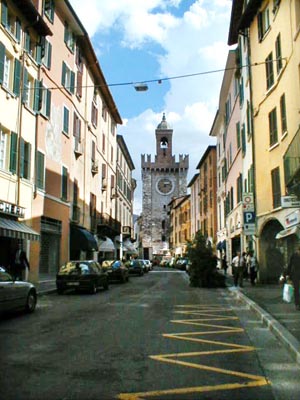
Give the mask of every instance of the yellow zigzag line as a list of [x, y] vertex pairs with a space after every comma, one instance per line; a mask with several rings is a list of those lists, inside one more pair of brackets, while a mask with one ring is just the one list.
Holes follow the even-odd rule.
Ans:
[[117, 397], [122, 400], [142, 400], [147, 398], [168, 395], [176, 395], [192, 393], [200, 393], [223, 390], [229, 390], [262, 386], [270, 384], [265, 377], [261, 376], [204, 365], [193, 362], [184, 361], [183, 358], [200, 357], [206, 355], [210, 355], [230, 353], [241, 353], [254, 351], [256, 347], [199, 338], [199, 336], [212, 334], [239, 333], [245, 331], [242, 328], [204, 323], [208, 321], [234, 320], [238, 319], [237, 317], [216, 315], [215, 312], [226, 312], [232, 310], [216, 305], [210, 305], [206, 306], [198, 305], [180, 305], [176, 308], [189, 308], [192, 310], [182, 311], [175, 311], [175, 313], [203, 316], [204, 318], [177, 320], [171, 320], [171, 322], [180, 324], [201, 326], [215, 329], [197, 332], [171, 333], [161, 335], [166, 338], [189, 341], [204, 344], [209, 344], [221, 347], [216, 350], [190, 352], [169, 354], [153, 355], [149, 356], [151, 359], [162, 362], [187, 367], [233, 376], [250, 380], [247, 382], [182, 388], [135, 393], [123, 393]]

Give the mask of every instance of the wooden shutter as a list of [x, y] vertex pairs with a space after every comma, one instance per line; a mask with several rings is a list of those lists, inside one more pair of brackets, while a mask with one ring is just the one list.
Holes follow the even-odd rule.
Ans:
[[15, 173], [17, 172], [17, 143], [18, 141], [17, 134], [13, 132], [11, 133], [10, 152], [10, 164], [9, 168], [10, 172]]
[[8, 12], [7, 5], [5, 1], [2, 1], [1, 8], [1, 22], [3, 26], [7, 27], [8, 19]]
[[5, 47], [3, 43], [1, 41], [0, 44], [0, 85], [3, 81], [4, 75], [4, 70], [5, 54]]
[[28, 72], [25, 67], [24, 69], [23, 76], [23, 83], [22, 98], [22, 102], [25, 103], [26, 103], [26, 101], [28, 93]]
[[67, 67], [64, 61], [62, 64], [62, 78], [61, 82], [64, 87], [65, 85], [66, 77]]
[[15, 59], [14, 66], [14, 78], [13, 89], [13, 93], [17, 96], [19, 96], [20, 92], [20, 87], [21, 69], [21, 64], [19, 60], [17, 59]]

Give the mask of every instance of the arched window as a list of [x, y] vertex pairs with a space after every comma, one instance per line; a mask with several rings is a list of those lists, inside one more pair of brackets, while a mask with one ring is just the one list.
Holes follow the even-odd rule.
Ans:
[[160, 146], [163, 150], [164, 149], [168, 148], [168, 139], [166, 137], [162, 137], [160, 142]]

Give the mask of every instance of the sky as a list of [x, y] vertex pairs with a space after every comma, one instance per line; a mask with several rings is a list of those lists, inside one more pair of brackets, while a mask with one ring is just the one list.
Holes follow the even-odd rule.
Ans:
[[[155, 130], [165, 112], [167, 121], [173, 130], [173, 153], [179, 160], [179, 154], [189, 154], [188, 183], [197, 172], [196, 168], [208, 145], [216, 144], [215, 138], [210, 137], [209, 133], [218, 107], [220, 89], [229, 48], [227, 42], [232, 1], [227, 0], [70, 0], [71, 4], [89, 35], [107, 83], [124, 124], [118, 126], [118, 133], [123, 136], [135, 166], [133, 177], [137, 182], [134, 201], [134, 214], [141, 214], [142, 207], [141, 154], [151, 154], [153, 161], [156, 150]], [[142, 92], [135, 91], [133, 82], [154, 81], [148, 83], [148, 91]]]

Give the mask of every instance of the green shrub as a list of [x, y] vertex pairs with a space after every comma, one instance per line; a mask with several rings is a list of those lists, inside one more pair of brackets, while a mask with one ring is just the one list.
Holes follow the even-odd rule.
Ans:
[[217, 259], [213, 252], [211, 245], [207, 243], [205, 237], [199, 231], [195, 236], [194, 240], [188, 243], [188, 249], [187, 254], [191, 264], [189, 269], [190, 281], [190, 286], [195, 287], [205, 287], [209, 288], [218, 287], [225, 287], [225, 277], [219, 273], [216, 267], [217, 263]]

